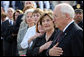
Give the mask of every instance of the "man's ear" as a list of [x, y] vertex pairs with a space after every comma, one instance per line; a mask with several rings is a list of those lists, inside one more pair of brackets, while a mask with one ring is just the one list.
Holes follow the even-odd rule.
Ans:
[[70, 19], [70, 15], [67, 13], [65, 13], [66, 19]]

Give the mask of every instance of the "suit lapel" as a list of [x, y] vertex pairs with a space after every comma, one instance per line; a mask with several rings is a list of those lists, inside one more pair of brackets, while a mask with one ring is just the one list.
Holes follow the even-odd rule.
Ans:
[[74, 21], [73, 23], [69, 25], [69, 26], [65, 31], [60, 39], [59, 44], [62, 43], [66, 36], [68, 36], [70, 31], [73, 29]]

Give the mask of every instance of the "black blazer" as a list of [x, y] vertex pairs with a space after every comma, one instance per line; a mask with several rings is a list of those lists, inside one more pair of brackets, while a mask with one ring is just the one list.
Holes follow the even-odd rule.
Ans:
[[5, 38], [7, 29], [8, 29], [10, 25], [8, 20], [7, 20], [3, 22], [1, 26], [1, 36]]
[[[66, 30], [61, 37], [61, 38], [59, 42], [60, 42], [58, 46], [59, 48], [60, 46], [63, 50], [63, 55], [61, 56], [82, 56], [83, 54], [83, 31], [77, 24], [73, 22], [70, 26], [69, 24], [69, 26]], [[55, 43], [56, 45], [56, 42]], [[48, 54], [48, 53], [47, 52], [47, 54]]]
[[10, 43], [10, 39], [12, 38], [8, 37], [10, 32], [8, 30], [9, 27], [12, 26], [9, 22], [8, 20], [7, 20], [2, 23], [1, 31], [2, 29], [1, 34], [1, 35], [3, 38], [3, 56], [11, 56], [12, 54], [10, 53], [12, 53], [11, 49], [12, 49], [11, 45], [13, 44]]
[[[39, 53], [39, 50], [40, 46], [41, 46], [46, 43], [45, 34], [41, 36], [36, 38], [33, 42], [33, 44], [27, 51], [27, 56], [46, 56], [46, 50], [42, 51], [44, 52]], [[53, 41], [54, 35], [55, 37], [56, 30], [55, 30], [52, 35], [48, 41]]]
[[77, 24], [80, 26], [83, 30], [83, 20]]

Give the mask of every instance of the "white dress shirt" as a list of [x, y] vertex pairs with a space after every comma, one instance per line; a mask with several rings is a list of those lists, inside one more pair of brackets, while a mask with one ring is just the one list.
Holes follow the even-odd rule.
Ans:
[[29, 45], [28, 42], [28, 40], [33, 36], [36, 34], [36, 26], [33, 26], [29, 28], [28, 29], [20, 45], [21, 45], [22, 48], [25, 49], [31, 46], [33, 42], [32, 41]]
[[12, 26], [13, 24], [13, 20], [8, 19], [10, 24], [10, 21]]
[[75, 21], [73, 19], [63, 30], [64, 33], [65, 31], [69, 26], [71, 24]]

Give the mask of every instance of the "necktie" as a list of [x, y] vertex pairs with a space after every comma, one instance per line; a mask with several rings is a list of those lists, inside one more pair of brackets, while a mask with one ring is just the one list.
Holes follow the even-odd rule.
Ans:
[[12, 21], [10, 21], [11, 26], [12, 25]]
[[61, 37], [63, 33], [64, 32], [60, 32], [57, 36], [53, 43], [55, 44], [60, 41]]
[[61, 39], [63, 32], [60, 32], [57, 37], [57, 41], [58, 43]]
[[62, 38], [63, 32], [60, 32], [54, 40], [50, 47], [51, 49], [55, 44], [56, 46], [57, 41], [59, 43]]

